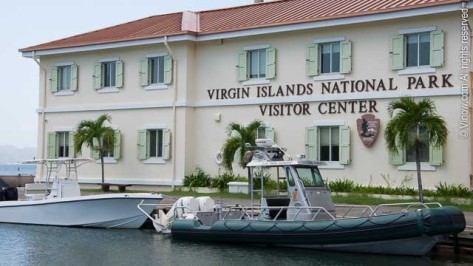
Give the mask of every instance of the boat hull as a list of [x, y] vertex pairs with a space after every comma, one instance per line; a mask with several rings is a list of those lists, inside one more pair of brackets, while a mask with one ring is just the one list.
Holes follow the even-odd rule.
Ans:
[[129, 194], [118, 194], [94, 195], [57, 199], [52, 199], [32, 201], [8, 201], [0, 202], [0, 223], [28, 224], [73, 227], [117, 228], [126, 229], [136, 229], [141, 227], [147, 218], [145, 214], [138, 209], [137, 205], [144, 201], [145, 205], [142, 207], [146, 213], [150, 214], [154, 210], [153, 204], [157, 204], [162, 200], [162, 195], [147, 193], [133, 193]]
[[175, 220], [172, 225], [171, 232], [174, 239], [179, 239], [267, 245], [307, 247], [319, 249], [390, 254], [422, 255], [428, 252], [444, 234], [457, 234], [465, 229], [465, 221], [463, 213], [455, 207], [444, 207], [434, 209], [427, 209], [418, 211], [364, 218], [341, 219], [333, 221], [291, 221], [237, 220], [220, 220], [211, 226], [205, 226], [196, 220]]

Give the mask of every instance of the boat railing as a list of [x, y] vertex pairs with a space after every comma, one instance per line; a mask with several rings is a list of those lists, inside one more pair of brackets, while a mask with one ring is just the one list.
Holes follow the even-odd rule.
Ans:
[[378, 205], [375, 207], [371, 216], [384, 215], [389, 214], [393, 212], [393, 210], [397, 211], [406, 212], [410, 211], [413, 208], [419, 209], [426, 208], [433, 208], [442, 207], [441, 203], [437, 202], [430, 202], [426, 203], [418, 202], [410, 202], [408, 203], [402, 203], [382, 204]]
[[341, 204], [343, 205], [335, 205], [337, 216], [339, 218], [344, 218], [363, 217], [367, 217], [371, 216], [374, 212], [373, 208], [371, 206], [365, 205], [345, 205]]
[[[281, 217], [284, 212], [288, 218], [287, 211], [295, 211], [291, 214], [292, 218], [286, 220], [293, 221], [313, 221], [317, 219], [332, 220], [336, 219], [328, 210], [323, 207], [309, 207], [282, 206], [260, 207], [253, 207], [231, 206], [222, 211], [223, 215], [221, 219], [224, 220], [239, 220], [244, 219], [267, 220], [271, 220], [276, 221]], [[271, 217], [268, 217], [268, 213], [272, 210], [277, 211], [275, 215]]]

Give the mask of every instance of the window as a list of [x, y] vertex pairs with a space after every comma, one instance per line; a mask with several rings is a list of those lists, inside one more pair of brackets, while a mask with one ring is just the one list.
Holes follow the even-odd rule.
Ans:
[[250, 79], [257, 78], [265, 78], [266, 76], [266, 50], [264, 49], [260, 49], [258, 50], [249, 51], [248, 54], [248, 65], [247, 67], [249, 71], [249, 75]]
[[151, 129], [141, 130], [138, 133], [138, 160], [152, 160], [149, 162], [160, 162], [158, 161], [152, 161], [157, 159], [164, 160], [170, 159], [170, 130], [163, 128], [149, 128]]
[[[420, 128], [419, 133], [419, 137], [420, 141], [422, 144], [420, 150], [420, 156], [421, 162], [429, 162], [429, 139], [430, 139], [428, 130], [424, 128]], [[415, 147], [412, 145], [410, 145], [406, 147], [406, 162], [416, 162]], [[412, 129], [409, 133], [409, 139], [414, 139], [416, 134], [416, 129]]]
[[246, 81], [250, 79], [257, 80], [275, 79], [276, 73], [276, 50], [268, 45], [262, 45], [258, 46], [253, 46], [244, 48], [245, 51], [239, 53], [238, 56], [237, 71], [238, 81]]
[[106, 62], [101, 64], [102, 69], [101, 74], [102, 72], [102, 76], [101, 78], [103, 83], [103, 87], [115, 87], [116, 81], [116, 66], [115, 62]]
[[[111, 87], [113, 89], [123, 87], [123, 62], [116, 59], [104, 59], [99, 61], [99, 63], [94, 66], [94, 73], [93, 77], [94, 81], [94, 88], [101, 91], [106, 92], [114, 92], [117, 90], [110, 90]], [[108, 88], [109, 90], [102, 90]]]
[[147, 148], [149, 152], [149, 157], [153, 157], [157, 158], [162, 157], [163, 153], [163, 131], [164, 130], [161, 129], [157, 130], [148, 130], [148, 138], [149, 138], [148, 142], [148, 146]]
[[303, 167], [298, 167], [296, 168], [295, 168], [298, 175], [300, 179], [303, 183], [305, 187], [323, 187], [324, 183], [320, 173], [317, 168]]
[[267, 126], [262, 126], [258, 128], [256, 134], [256, 139], [270, 139], [274, 141], [274, 137], [275, 133], [274, 132], [274, 128]]
[[321, 56], [320, 55], [321, 60], [320, 64], [321, 66], [321, 73], [336, 73], [340, 72], [340, 43], [338, 42], [332, 42], [334, 43], [329, 43], [321, 44], [321, 50], [320, 48]]
[[[121, 134], [119, 130], [115, 130], [115, 137], [114, 142], [115, 140], [114, 146], [112, 146], [108, 145], [106, 138], [101, 140], [102, 144], [102, 147], [106, 147], [107, 148], [103, 155], [104, 155], [104, 158], [107, 163], [113, 163], [120, 159], [121, 153]], [[100, 155], [97, 149], [99, 147], [99, 143], [97, 139], [94, 139], [93, 144], [95, 149], [91, 149], [90, 157], [96, 160], [100, 160]]]
[[309, 160], [316, 160], [328, 162], [330, 167], [337, 164], [344, 165], [351, 163], [350, 152], [350, 130], [348, 126], [344, 126], [322, 125], [323, 126], [318, 126], [306, 128], [305, 137], [305, 157]]
[[339, 161], [339, 127], [320, 127], [319, 132], [319, 157], [321, 161]]
[[73, 134], [71, 132], [63, 131], [58, 132], [52, 132], [48, 133], [48, 143], [47, 158], [50, 159], [60, 158], [73, 157], [73, 142], [72, 138]]
[[[436, 27], [429, 27], [407, 30], [401, 30], [400, 34], [392, 37], [390, 47], [390, 64], [392, 70], [402, 70], [406, 68], [424, 68], [429, 67], [433, 68], [438, 67], [442, 67], [444, 63], [444, 32], [440, 30], [436, 30]], [[414, 74], [418, 72], [409, 72], [409, 71], [404, 74]], [[433, 73], [436, 69], [432, 69]], [[402, 75], [405, 72], [401, 72]]]
[[306, 58], [306, 72], [308, 76], [317, 76], [321, 75], [332, 76], [341, 76], [342, 79], [344, 75], [332, 75], [335, 74], [347, 74], [352, 72], [352, 45], [350, 41], [345, 41], [343, 36], [338, 38], [335, 38], [316, 40], [316, 43], [308, 47]]
[[[420, 140], [423, 144], [420, 149], [421, 169], [424, 170], [435, 170], [435, 167], [427, 167], [430, 166], [441, 166], [443, 163], [443, 147], [433, 146], [430, 141], [430, 137], [429, 133], [427, 129], [421, 127], [419, 132]], [[398, 170], [416, 170], [415, 161], [415, 149], [413, 145], [401, 146], [403, 145], [398, 145], [398, 152], [389, 152], [389, 162], [390, 164], [399, 166]], [[409, 138], [413, 139], [417, 129], [412, 129], [409, 133]]]
[[[163, 54], [159, 54], [155, 55], [151, 55], [147, 58], [140, 61], [140, 85], [144, 87], [152, 85], [156, 88], [161, 88], [161, 87], [154, 85], [168, 85], [172, 83], [173, 67], [173, 62], [171, 56]], [[168, 88], [166, 86], [162, 88]]]
[[61, 66], [63, 67], [58, 67], [58, 91], [67, 91], [71, 89], [71, 66]]
[[60, 94], [69, 93], [76, 91], [78, 87], [78, 67], [72, 63], [67, 63], [65, 64], [60, 64], [50, 69], [50, 88], [51, 92]]
[[407, 63], [407, 67], [424, 66], [430, 64], [430, 33], [421, 33], [419, 34], [414, 34], [406, 35], [406, 39], [407, 43], [406, 47]]

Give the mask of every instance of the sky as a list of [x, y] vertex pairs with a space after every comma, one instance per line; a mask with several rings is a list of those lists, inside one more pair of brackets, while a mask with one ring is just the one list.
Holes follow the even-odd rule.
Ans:
[[19, 49], [55, 40], [154, 15], [178, 12], [187, 10], [195, 11], [250, 4], [255, 0], [112, 0], [78, 0], [74, 1], [54, 0], [22, 0], [8, 1], [2, 0], [0, 4], [0, 58], [2, 62], [0, 68], [0, 145], [12, 145], [20, 148], [37, 146], [37, 115], [39, 88], [39, 66], [31, 59], [22, 57], [18, 50]]

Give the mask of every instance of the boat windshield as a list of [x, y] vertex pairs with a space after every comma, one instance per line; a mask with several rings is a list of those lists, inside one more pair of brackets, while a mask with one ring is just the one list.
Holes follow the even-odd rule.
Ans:
[[300, 179], [306, 188], [307, 187], [323, 187], [324, 183], [320, 173], [317, 168], [311, 167], [296, 167], [295, 169]]

